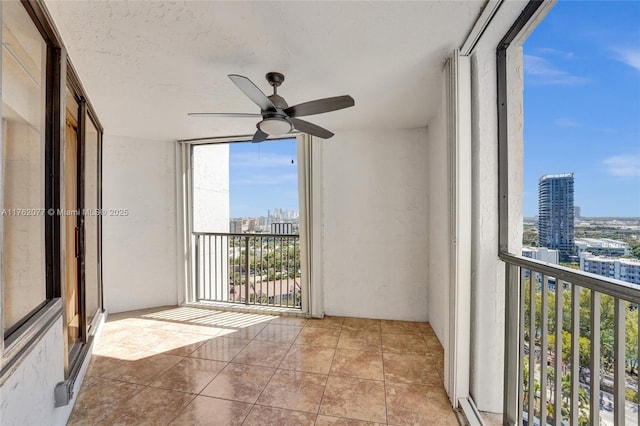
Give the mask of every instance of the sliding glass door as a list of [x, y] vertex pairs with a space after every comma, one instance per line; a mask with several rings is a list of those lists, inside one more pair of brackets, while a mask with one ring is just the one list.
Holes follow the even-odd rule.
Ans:
[[73, 77], [67, 90], [66, 105], [66, 126], [64, 150], [64, 209], [61, 220], [64, 224], [65, 253], [64, 258], [65, 274], [64, 297], [69, 370], [73, 367], [84, 345], [89, 342], [97, 316], [102, 310], [102, 297], [100, 265], [100, 233], [101, 219], [100, 172], [101, 132], [84, 99], [74, 85]]

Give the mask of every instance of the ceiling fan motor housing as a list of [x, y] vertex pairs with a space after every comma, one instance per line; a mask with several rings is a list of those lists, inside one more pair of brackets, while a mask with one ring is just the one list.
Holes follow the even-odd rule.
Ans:
[[276, 107], [277, 108], [282, 110], [288, 108], [288, 105], [286, 101], [280, 96], [276, 94], [275, 94], [268, 96], [268, 97]]
[[269, 83], [272, 87], [279, 87], [284, 81], [285, 78], [283, 74], [278, 72], [268, 72], [265, 77]]

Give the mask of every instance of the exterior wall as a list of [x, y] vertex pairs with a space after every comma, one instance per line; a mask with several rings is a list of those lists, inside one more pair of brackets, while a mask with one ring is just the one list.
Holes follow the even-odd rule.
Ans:
[[[230, 231], [229, 169], [229, 144], [224, 144], [193, 145], [192, 165], [193, 181], [193, 231], [198, 232], [211, 232], [226, 233]], [[220, 293], [219, 300], [227, 302], [229, 298], [228, 267], [228, 256], [215, 247], [216, 256], [220, 256], [219, 271], [219, 282], [215, 279], [217, 291]], [[208, 264], [204, 257], [211, 255], [203, 249], [199, 252], [198, 266]], [[237, 229], [232, 231], [243, 232]]]
[[230, 228], [229, 191], [229, 144], [211, 144], [194, 146], [193, 165], [193, 210], [194, 221], [193, 225], [194, 231], [203, 232], [229, 232]]
[[174, 305], [178, 303], [177, 267], [175, 147], [175, 142], [135, 139], [105, 134], [103, 150], [103, 209], [128, 209], [128, 216], [103, 216], [103, 262], [104, 308], [112, 313], [165, 305]]
[[323, 205], [322, 232], [323, 259], [322, 267], [325, 314], [386, 319], [424, 321], [428, 320], [427, 258], [428, 240], [426, 183], [428, 179], [426, 129], [371, 131], [342, 131], [330, 140], [322, 141], [322, 191]]

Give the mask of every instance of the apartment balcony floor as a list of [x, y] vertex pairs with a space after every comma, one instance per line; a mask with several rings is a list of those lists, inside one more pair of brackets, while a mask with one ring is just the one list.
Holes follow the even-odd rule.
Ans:
[[321, 320], [219, 311], [190, 307], [165, 307], [113, 315], [108, 318], [95, 345], [92, 359], [68, 424], [73, 425], [95, 424], [256, 425], [457, 425], [458, 421], [443, 388], [443, 349], [428, 323], [420, 323], [353, 318], [327, 317]]

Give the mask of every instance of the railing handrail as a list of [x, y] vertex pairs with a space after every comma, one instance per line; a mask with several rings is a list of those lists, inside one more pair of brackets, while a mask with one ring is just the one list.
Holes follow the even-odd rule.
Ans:
[[502, 261], [537, 272], [554, 277], [558, 280], [568, 282], [575, 285], [593, 290], [604, 294], [622, 299], [633, 303], [640, 304], [640, 286], [635, 284], [587, 272], [581, 271], [558, 265], [540, 261], [522, 256], [504, 253], [500, 253], [499, 256]]
[[197, 236], [219, 236], [242, 237], [299, 237], [299, 234], [284, 234], [262, 233], [225, 233], [215, 232], [217, 233], [211, 232], [192, 232], [192, 235]]

